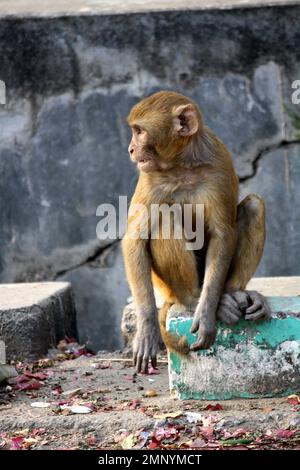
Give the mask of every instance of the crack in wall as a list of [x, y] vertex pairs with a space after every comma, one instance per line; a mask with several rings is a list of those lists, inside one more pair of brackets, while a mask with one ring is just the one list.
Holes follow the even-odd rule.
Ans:
[[244, 182], [249, 180], [256, 176], [259, 164], [264, 155], [270, 152], [278, 150], [285, 150], [290, 147], [294, 145], [300, 144], [300, 139], [296, 139], [288, 141], [284, 139], [278, 143], [266, 147], [259, 151], [258, 153], [252, 161], [251, 163], [252, 165], [252, 170], [251, 174], [239, 178], [240, 183], [244, 183]]
[[118, 245], [121, 240], [120, 239], [116, 239], [109, 243], [104, 246], [100, 246], [96, 249], [94, 253], [90, 255], [85, 259], [81, 261], [81, 262], [62, 270], [56, 272], [53, 278], [53, 280], [57, 280], [59, 276], [60, 277], [63, 276], [73, 270], [77, 269], [86, 265], [93, 265], [97, 261], [104, 256], [104, 261], [106, 257], [117, 245]]

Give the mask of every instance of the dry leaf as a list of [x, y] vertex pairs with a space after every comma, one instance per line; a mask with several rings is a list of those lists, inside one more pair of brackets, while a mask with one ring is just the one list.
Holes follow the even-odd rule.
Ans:
[[153, 397], [157, 396], [157, 391], [153, 389], [150, 389], [146, 391], [145, 394], [146, 397]]
[[133, 448], [137, 441], [137, 437], [134, 435], [132, 434], [128, 436], [121, 442], [121, 445], [122, 449], [126, 450], [131, 449]]

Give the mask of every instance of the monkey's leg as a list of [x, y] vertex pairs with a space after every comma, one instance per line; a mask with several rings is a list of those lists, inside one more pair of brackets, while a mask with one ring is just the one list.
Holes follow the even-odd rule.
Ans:
[[186, 249], [186, 241], [183, 239], [173, 239], [167, 240], [159, 239], [155, 239], [150, 242], [152, 262], [152, 279], [153, 283], [160, 291], [167, 302], [172, 303], [179, 303], [186, 306], [190, 306], [199, 295], [199, 284], [196, 258], [194, 252]]
[[217, 317], [225, 323], [230, 324], [234, 324], [244, 315], [246, 320], [257, 320], [271, 315], [270, 309], [264, 297], [256, 291], [246, 291], [245, 288], [255, 271], [260, 261], [263, 251], [265, 239], [265, 206], [262, 198], [255, 194], [250, 194], [238, 205], [237, 220], [237, 226], [238, 236], [236, 250], [229, 270], [225, 288], [226, 293], [222, 297], [218, 309]]
[[185, 336], [179, 339], [175, 336], [166, 330], [166, 321], [169, 308], [174, 304], [180, 304], [190, 308], [195, 302], [196, 304], [199, 294], [197, 264], [194, 253], [186, 248], [184, 240], [170, 239], [172, 240], [151, 240], [151, 253], [153, 265], [152, 278], [153, 285], [160, 291], [164, 298], [165, 302], [159, 313], [159, 322], [162, 339], [168, 349], [182, 355], [187, 355], [189, 351], [189, 347]]

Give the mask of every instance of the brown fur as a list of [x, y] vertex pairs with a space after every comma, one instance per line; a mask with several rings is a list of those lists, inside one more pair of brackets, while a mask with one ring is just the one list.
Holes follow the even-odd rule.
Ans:
[[[168, 333], [165, 326], [168, 307], [175, 302], [188, 306], [200, 297], [195, 316], [193, 330], [199, 330], [199, 339], [194, 349], [209, 347], [214, 340], [216, 316], [219, 301], [225, 289], [231, 291], [244, 288], [254, 272], [262, 254], [264, 239], [264, 208], [262, 200], [257, 196], [250, 196], [238, 206], [238, 179], [234, 169], [231, 157], [225, 145], [205, 126], [198, 106], [191, 100], [175, 92], [159, 92], [143, 100], [132, 109], [127, 120], [133, 131], [133, 137], [129, 147], [130, 156], [141, 169], [138, 183], [131, 204], [141, 203], [148, 208], [153, 204], [205, 204], [205, 245], [202, 251], [202, 265], [199, 270], [196, 253], [186, 250], [185, 240], [143, 239], [132, 240], [130, 236], [137, 221], [137, 214], [129, 215], [128, 231], [123, 240], [123, 249], [127, 276], [138, 311], [138, 334], [136, 349], [136, 357], [143, 355], [145, 362], [148, 354], [141, 337], [149, 335], [149, 330], [142, 334], [142, 323], [157, 315], [152, 284], [160, 290], [166, 301], [159, 315], [161, 335], [168, 348], [186, 354], [188, 350], [185, 340], [179, 341]], [[140, 233], [149, 231], [148, 219], [145, 215], [134, 229]], [[152, 328], [158, 328], [157, 323], [153, 319]]]

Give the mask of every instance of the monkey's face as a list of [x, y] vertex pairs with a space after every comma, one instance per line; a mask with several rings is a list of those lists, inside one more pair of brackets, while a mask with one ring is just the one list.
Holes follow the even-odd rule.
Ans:
[[177, 159], [185, 150], [190, 143], [194, 136], [202, 125], [200, 112], [195, 104], [182, 95], [172, 92], [159, 92], [143, 100], [133, 107], [128, 117], [128, 122], [132, 130], [132, 138], [128, 149], [131, 160], [137, 164], [139, 170], [147, 173], [158, 170], [168, 170], [177, 164]]
[[130, 143], [128, 149], [129, 154], [132, 161], [137, 164], [138, 169], [145, 172], [150, 172], [159, 169], [159, 162], [160, 160], [155, 147], [155, 143], [153, 142], [146, 129], [144, 129], [137, 125], [132, 125], [132, 138]]

